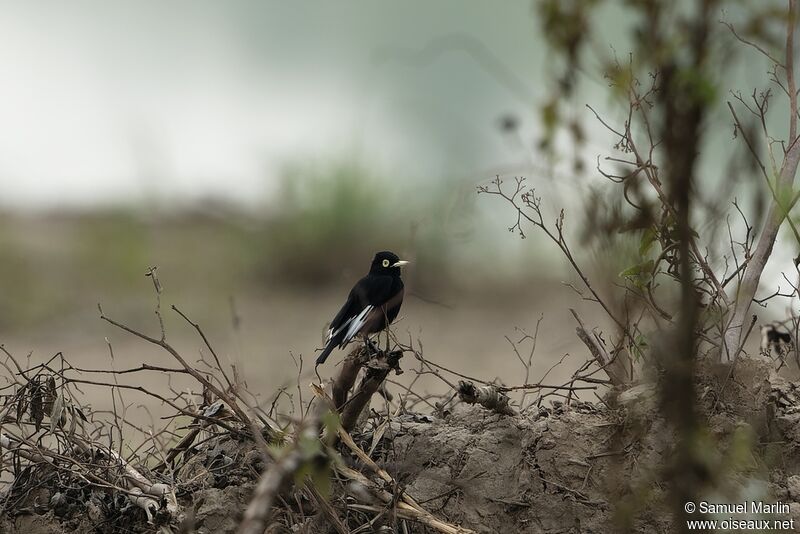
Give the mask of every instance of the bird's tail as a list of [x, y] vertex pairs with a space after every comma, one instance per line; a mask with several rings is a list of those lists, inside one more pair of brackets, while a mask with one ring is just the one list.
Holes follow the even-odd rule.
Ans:
[[319, 356], [316, 361], [316, 367], [324, 363], [329, 355], [333, 351], [337, 344], [331, 339], [326, 345], [322, 352]]

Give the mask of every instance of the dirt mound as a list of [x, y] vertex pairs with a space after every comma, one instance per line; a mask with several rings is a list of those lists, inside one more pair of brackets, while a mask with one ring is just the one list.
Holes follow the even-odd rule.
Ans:
[[[652, 386], [642, 385], [597, 404], [577, 402], [533, 408], [512, 417], [491, 413], [480, 407], [461, 405], [444, 419], [410, 413], [387, 419], [375, 416], [354, 439], [390, 475], [399, 487], [429, 512], [444, 521], [482, 533], [507, 532], [608, 532], [625, 525], [639, 532], [670, 532], [673, 523], [666, 502], [667, 489], [656, 483], [673, 436], [657, 415], [657, 399]], [[151, 532], [159, 528], [166, 532], [234, 533], [265, 463], [258, 449], [251, 442], [226, 435], [196, 446], [175, 475], [185, 482], [177, 496], [182, 512], [181, 524], [148, 524], [145, 512], [124, 500], [110, 501], [106, 494], [90, 487], [59, 488], [57, 472], [43, 480], [38, 490], [21, 498], [13, 516], [0, 521], [0, 532], [34, 534], [76, 532]], [[743, 428], [755, 437], [755, 452], [763, 458], [757, 470], [738, 473], [737, 487], [748, 487], [760, 479], [767, 497], [790, 503], [792, 513], [800, 518], [800, 386], [775, 375], [768, 360], [742, 358], [734, 366], [702, 365], [697, 393], [720, 456], [733, 453]], [[302, 486], [287, 491], [273, 514], [274, 533], [303, 527], [303, 532], [329, 532], [330, 524]], [[349, 511], [357, 491], [352, 482], [335, 477], [330, 502], [345, 523], [355, 516]], [[342, 447], [340, 462], [356, 470], [364, 470], [363, 462]]]
[[392, 426], [393, 434], [383, 455], [387, 465], [395, 465], [398, 479], [405, 481], [409, 493], [435, 513], [441, 514], [451, 522], [467, 526], [479, 532], [574, 530], [578, 532], [604, 531], [611, 513], [607, 481], [612, 479], [617, 466], [608, 449], [616, 443], [617, 424], [609, 423], [608, 415], [586, 405], [587, 410], [557, 411], [542, 410], [512, 418], [487, 414], [479, 408], [469, 408], [442, 421], [423, 423], [396, 421]]

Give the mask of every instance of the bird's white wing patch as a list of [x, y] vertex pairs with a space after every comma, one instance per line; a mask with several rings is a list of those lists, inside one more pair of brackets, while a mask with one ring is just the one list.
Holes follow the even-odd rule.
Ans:
[[340, 327], [334, 331], [332, 328], [328, 330], [326, 338], [326, 345], [333, 338], [343, 331], [345, 331], [345, 333], [340, 344], [343, 345], [349, 342], [365, 324], [369, 313], [375, 306], [368, 305], [357, 315], [350, 318]]
[[346, 321], [337, 329], [334, 331], [331, 327], [328, 331], [326, 342], [327, 343], [336, 336], [343, 331], [347, 329], [354, 318], [352, 317]]
[[342, 342], [343, 344], [349, 342], [360, 330], [364, 325], [370, 312], [373, 310], [374, 306], [368, 304], [362, 311], [349, 322], [349, 325], [343, 325], [348, 327]]

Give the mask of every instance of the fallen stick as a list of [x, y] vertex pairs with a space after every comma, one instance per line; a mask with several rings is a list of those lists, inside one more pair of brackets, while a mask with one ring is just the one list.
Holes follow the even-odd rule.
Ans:
[[344, 403], [343, 407], [336, 406], [341, 410], [341, 424], [348, 432], [354, 429], [362, 412], [369, 404], [373, 395], [379, 391], [390, 371], [399, 369], [399, 360], [402, 356], [402, 351], [386, 352], [382, 351], [360, 364], [365, 368], [365, 374], [355, 393]]
[[489, 410], [504, 415], [513, 416], [518, 414], [509, 404], [510, 399], [496, 386], [488, 385], [477, 387], [471, 382], [460, 380], [458, 384], [457, 393], [461, 400], [469, 404], [478, 404]]
[[[85, 442], [81, 439], [74, 436], [70, 439], [82, 453], [106, 456], [123, 470], [123, 479], [127, 482], [123, 488], [118, 487], [114, 482], [103, 479], [84, 468], [86, 472], [83, 479], [96, 486], [124, 491], [130, 502], [144, 510], [150, 523], [161, 508], [161, 498], [167, 499], [167, 512], [174, 517], [178, 514], [177, 500], [173, 490], [165, 484], [153, 484], [112, 449], [93, 445]], [[51, 460], [63, 460], [64, 456], [39, 445], [34, 446], [29, 443], [12, 438], [0, 432], [0, 447], [16, 453], [29, 461], [36, 463], [52, 463]], [[76, 465], [83, 465], [75, 459], [66, 458]], [[27, 445], [28, 449], [21, 446]]]
[[333, 384], [332, 393], [334, 404], [337, 410], [341, 410], [347, 401], [349, 392], [354, 386], [361, 367], [360, 357], [362, 350], [361, 346], [350, 352], [343, 360], [341, 370]]
[[[398, 512], [403, 514], [402, 518], [416, 521], [446, 534], [476, 534], [472, 530], [447, 523], [438, 519], [432, 514], [426, 510], [402, 489], [396, 504]], [[338, 435], [342, 442], [368, 467], [389, 486], [397, 488], [397, 483], [390, 474], [375, 463], [354, 441], [342, 425], [338, 430]], [[394, 496], [381, 488], [362, 473], [342, 465], [335, 465], [335, 470], [350, 480], [358, 482], [371, 489], [373, 494], [385, 504], [389, 505], [395, 502]], [[331, 400], [320, 386], [311, 384], [314, 395], [326, 402], [330, 406], [334, 406]]]
[[[361, 473], [345, 466], [337, 466], [336, 469], [338, 473], [353, 481], [361, 484], [371, 490], [371, 494], [377, 498], [386, 505], [395, 505], [398, 517], [418, 522], [445, 534], [475, 534], [475, 531], [445, 522], [437, 518], [432, 514], [417, 504], [411, 504], [405, 500], [396, 501], [391, 493], [380, 488], [377, 484]], [[384, 512], [383, 508], [370, 507], [369, 509], [378, 512]], [[404, 492], [402, 497], [410, 499]], [[351, 504], [352, 507], [360, 506]]]
[[14, 442], [4, 433], [0, 432], [0, 449], [3, 449], [15, 452], [25, 459], [35, 463], [40, 463], [49, 461], [45, 457], [40, 454], [14, 445]]
[[255, 489], [252, 497], [237, 531], [240, 534], [263, 534], [269, 520], [276, 497], [291, 481], [295, 475], [311, 458], [309, 449], [303, 446], [303, 440], [318, 440], [318, 422], [312, 418], [305, 426], [296, 440], [290, 445], [291, 449], [280, 457], [264, 471]]
[[350, 532], [348, 528], [344, 525], [336, 512], [326, 499], [313, 484], [307, 483], [305, 487], [310, 496], [317, 505], [322, 513], [320, 520], [325, 520], [340, 534], [349, 534]]
[[619, 356], [619, 352], [615, 355], [609, 354], [602, 342], [598, 339], [597, 334], [588, 330], [574, 309], [570, 309], [570, 311], [577, 322], [576, 333], [579, 338], [587, 347], [595, 360], [606, 373], [614, 386], [623, 387], [628, 383], [630, 379], [625, 368], [625, 362]]
[[173, 460], [180, 454], [188, 451], [201, 431], [200, 426], [192, 429], [172, 448], [168, 452], [163, 460], [153, 468], [153, 472], [162, 472], [167, 466], [172, 464]]

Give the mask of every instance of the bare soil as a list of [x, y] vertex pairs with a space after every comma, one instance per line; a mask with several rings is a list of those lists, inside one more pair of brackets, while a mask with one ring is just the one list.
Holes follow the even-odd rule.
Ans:
[[[444, 417], [407, 413], [391, 419], [379, 432], [384, 419], [374, 416], [355, 437], [365, 451], [374, 448], [372, 456], [410, 496], [439, 519], [479, 532], [603, 533], [626, 529], [636, 532], [673, 532], [673, 521], [668, 502], [668, 488], [658, 482], [674, 438], [660, 417], [655, 387], [645, 384], [624, 392], [612, 392], [600, 403], [581, 402], [534, 407], [514, 417], [491, 413], [478, 406], [461, 405]], [[199, 445], [175, 475], [188, 482], [178, 496], [183, 512], [182, 524], [148, 524], [141, 509], [110, 501], [98, 490], [57, 487], [57, 477], [27, 496], [21, 506], [0, 521], [0, 532], [34, 534], [77, 532], [171, 532], [234, 533], [265, 462], [252, 443], [227, 436]], [[754, 485], [761, 488], [763, 499], [789, 503], [792, 516], [800, 522], [800, 385], [775, 374], [773, 362], [760, 358], [741, 358], [734, 365], [701, 363], [698, 381], [698, 403], [717, 449], [708, 453], [730, 460], [742, 435], [749, 436], [750, 464], [730, 474], [730, 500]], [[300, 488], [288, 489], [273, 514], [273, 524], [267, 532], [335, 532]], [[357, 490], [346, 482], [334, 481], [330, 502], [344, 523], [353, 529], [363, 524], [362, 515], [347, 508]], [[391, 530], [392, 516], [388, 513], [372, 525], [377, 533], [382, 525]], [[356, 469], [364, 467], [342, 450], [342, 460]], [[412, 532], [434, 532], [414, 523]], [[58, 496], [71, 492], [85, 492], [66, 500]]]

